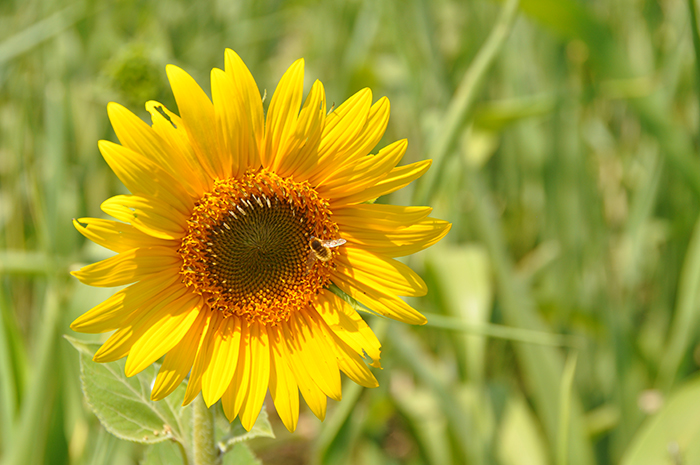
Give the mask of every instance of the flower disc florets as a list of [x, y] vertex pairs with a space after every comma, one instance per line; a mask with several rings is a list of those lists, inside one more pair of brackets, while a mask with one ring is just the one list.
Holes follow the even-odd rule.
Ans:
[[234, 315], [244, 317], [249, 321], [274, 324], [287, 320], [292, 312], [306, 308], [310, 299], [329, 283], [333, 263], [309, 260], [309, 242], [312, 237], [331, 239], [337, 237], [338, 227], [332, 222], [328, 202], [320, 197], [307, 182], [299, 183], [278, 176], [265, 170], [247, 173], [240, 179], [219, 180], [196, 204], [188, 223], [188, 228], [179, 251], [183, 261], [181, 272], [184, 284], [205, 298], [212, 309], [223, 311], [225, 316]]

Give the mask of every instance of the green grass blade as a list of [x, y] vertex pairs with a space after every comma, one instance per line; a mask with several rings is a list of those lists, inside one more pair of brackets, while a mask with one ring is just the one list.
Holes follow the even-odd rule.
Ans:
[[43, 275], [56, 272], [56, 266], [53, 261], [46, 253], [39, 251], [14, 251], [8, 250], [0, 251], [0, 275], [6, 274], [25, 275]]
[[557, 465], [567, 465], [569, 462], [569, 433], [572, 404], [572, 393], [577, 361], [577, 353], [573, 353], [567, 358], [561, 380], [559, 398], [559, 425], [557, 449]]
[[442, 378], [435, 373], [434, 364], [421, 349], [421, 344], [412, 333], [405, 331], [403, 327], [394, 324], [387, 333], [387, 343], [395, 347], [395, 353], [403, 363], [410, 368], [417, 378], [434, 392], [442, 411], [450, 424], [450, 428], [457, 439], [459, 448], [462, 456], [468, 458], [467, 463], [479, 463], [478, 452], [472, 432], [474, 426], [469, 412], [465, 411], [459, 402], [454, 398], [454, 394]]
[[[495, 220], [494, 207], [481, 181], [474, 172], [466, 170], [467, 184], [476, 199], [471, 217], [479, 234], [490, 255], [496, 281], [497, 296], [503, 309], [505, 321], [510, 325], [540, 331], [544, 329], [544, 323], [535, 311], [532, 298], [527, 291], [522, 281], [515, 276], [514, 267], [507, 253], [505, 242]], [[558, 406], [550, 400], [558, 398], [558, 386], [562, 377], [563, 365], [561, 354], [551, 348], [530, 344], [518, 344], [515, 348], [520, 365], [535, 406], [551, 445], [557, 444], [558, 424]], [[584, 434], [580, 408], [577, 399], [573, 399], [571, 437], [571, 464], [578, 465], [593, 464], [592, 450]]]
[[50, 279], [44, 298], [44, 305], [36, 350], [35, 361], [32, 365], [33, 369], [29, 375], [27, 392], [23, 400], [19, 417], [16, 423], [15, 440], [9, 454], [4, 457], [3, 465], [22, 465], [28, 463], [32, 463], [32, 459], [43, 454], [45, 446], [44, 442], [51, 403], [55, 397], [56, 389], [53, 375], [56, 364], [55, 358], [59, 352], [55, 349], [58, 338], [58, 325], [60, 321], [60, 305], [56, 279]]
[[700, 284], [700, 219], [697, 220], [686, 254], [679, 280], [676, 306], [672, 324], [667, 341], [667, 347], [660, 363], [658, 379], [659, 387], [667, 390], [672, 384], [683, 358], [690, 348], [700, 320], [700, 314], [698, 310], [698, 304]]
[[10, 308], [2, 285], [0, 285], [0, 310], [2, 325], [0, 325], [0, 449], [9, 448], [13, 443], [15, 417], [20, 405], [20, 397], [24, 390], [27, 364], [24, 342], [14, 314]]
[[421, 205], [427, 205], [433, 193], [442, 174], [448, 155], [453, 147], [467, 119], [472, 111], [479, 91], [490, 68], [509, 35], [517, 15], [519, 0], [507, 0], [489, 36], [463, 77], [444, 118], [444, 122], [440, 126], [439, 136], [436, 137], [434, 145], [429, 149], [429, 156], [433, 161], [433, 165], [418, 183], [414, 195], [414, 203]]
[[696, 73], [695, 71], [696, 83], [696, 89], [699, 96], [700, 96], [700, 31], [698, 28], [698, 20], [696, 0], [687, 0], [690, 17], [691, 35], [693, 42], [693, 46], [695, 57]]
[[483, 336], [529, 344], [558, 347], [582, 347], [583, 341], [576, 337], [540, 331], [489, 323], [475, 324], [470, 324], [458, 318], [430, 313], [423, 313], [428, 320], [427, 327], [432, 327], [455, 331], [459, 331], [468, 334]]
[[11, 60], [29, 51], [43, 42], [51, 38], [75, 24], [85, 14], [80, 5], [76, 3], [67, 7], [60, 11], [32, 25], [18, 33], [4, 40], [0, 44], [0, 66]]

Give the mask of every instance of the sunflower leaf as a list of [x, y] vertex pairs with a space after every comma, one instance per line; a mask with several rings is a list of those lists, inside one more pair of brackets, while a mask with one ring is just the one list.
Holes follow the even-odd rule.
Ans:
[[234, 446], [229, 453], [223, 456], [223, 465], [262, 465], [262, 462], [257, 458], [246, 444], [242, 443]]
[[80, 354], [81, 379], [82, 389], [88, 404], [107, 431], [121, 439], [147, 444], [153, 444], [168, 440], [176, 441], [188, 449], [191, 436], [192, 408], [180, 406], [180, 399], [184, 398], [185, 384], [179, 386], [172, 395], [161, 401], [155, 402], [150, 400], [150, 391], [156, 376], [158, 367], [153, 365], [134, 376], [129, 378], [124, 374], [125, 359], [107, 363], [96, 363], [91, 360], [99, 345], [72, 338], [65, 337]]
[[139, 463], [139, 465], [169, 465], [184, 464], [181, 451], [174, 442], [163, 442], [150, 445], [146, 450], [143, 458]]
[[[231, 423], [226, 433], [218, 444], [219, 449], [224, 453], [226, 453], [237, 450], [235, 446], [251, 439], [259, 437], [265, 437], [276, 438], [269, 421], [267, 412], [264, 406], [253, 427], [249, 432], [245, 430], [238, 419]], [[219, 418], [224, 418], [221, 414]], [[225, 418], [224, 421], [228, 424]]]

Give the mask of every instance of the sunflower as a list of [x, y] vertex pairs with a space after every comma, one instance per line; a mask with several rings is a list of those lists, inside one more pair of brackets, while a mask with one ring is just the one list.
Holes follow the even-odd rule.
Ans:
[[268, 388], [279, 416], [290, 432], [297, 428], [300, 392], [314, 414], [323, 421], [328, 397], [341, 400], [341, 371], [358, 384], [371, 388], [379, 385], [367, 365], [379, 367], [380, 344], [370, 328], [348, 302], [347, 296], [381, 315], [412, 324], [425, 324], [425, 318], [397, 296], [421, 296], [428, 291], [421, 277], [393, 257], [406, 256], [434, 244], [448, 232], [451, 224], [428, 216], [432, 209], [375, 204], [370, 201], [404, 187], [429, 169], [430, 160], [397, 167], [408, 145], [404, 139], [368, 154], [384, 135], [389, 116], [389, 100], [383, 97], [373, 104], [370, 89], [361, 90], [328, 114], [323, 86], [316, 80], [302, 105], [304, 61], [299, 59], [283, 74], [264, 117], [263, 100], [250, 72], [235, 51], [225, 51], [225, 70], [213, 69], [211, 100], [187, 73], [173, 65], [166, 67], [180, 117], [153, 100], [145, 105], [152, 118], [151, 126], [117, 103], [108, 104], [108, 115], [121, 145], [106, 141], [98, 142], [103, 158], [132, 194], [115, 196], [102, 203], [101, 209], [116, 220], [80, 218], [73, 223], [84, 236], [117, 254], [72, 273], [82, 282], [92, 286], [109, 287], [129, 285], [72, 322], [72, 330], [89, 333], [114, 332], [94, 355], [95, 362], [111, 362], [126, 356], [126, 376], [132, 376], [164, 357], [150, 396], [154, 401], [166, 397], [189, 375], [183, 406], [201, 394], [209, 407], [220, 399], [228, 420], [238, 417], [249, 431], [260, 412]]

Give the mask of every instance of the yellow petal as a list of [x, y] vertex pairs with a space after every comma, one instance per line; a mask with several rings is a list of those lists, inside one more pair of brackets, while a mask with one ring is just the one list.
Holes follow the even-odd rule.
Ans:
[[163, 104], [156, 101], [148, 101], [145, 106], [151, 117], [154, 131], [160, 135], [168, 150], [170, 164], [165, 167], [193, 198], [198, 198], [211, 187], [213, 180], [203, 169], [194, 151], [181, 118], [166, 108]]
[[324, 160], [334, 157], [336, 153], [342, 152], [344, 148], [351, 146], [355, 143], [357, 136], [366, 125], [372, 99], [372, 94], [370, 88], [364, 88], [349, 98], [335, 110], [327, 116], [321, 142], [319, 149], [319, 159]]
[[109, 166], [132, 194], [143, 194], [157, 198], [170, 205], [182, 213], [188, 215], [194, 203], [192, 197], [186, 195], [175, 179], [164, 170], [141, 154], [122, 146], [102, 139], [98, 144], [98, 148]]
[[432, 210], [432, 207], [412, 206], [401, 206], [378, 204], [361, 204], [342, 207], [333, 211], [333, 219], [339, 227], [342, 234], [346, 229], [374, 231], [393, 231], [399, 228], [404, 228], [420, 221], [429, 215]]
[[168, 240], [179, 240], [184, 236], [185, 232], [184, 226], [188, 218], [162, 201], [155, 198], [136, 195], [117, 195], [103, 202], [100, 207], [104, 212], [121, 221], [128, 222], [141, 231], [156, 238]]
[[202, 333], [202, 337], [200, 343], [192, 368], [185, 395], [182, 406], [184, 406], [192, 402], [201, 391], [202, 381], [202, 377], [211, 359], [211, 354], [213, 345], [212, 342], [219, 331], [224, 319], [221, 311], [210, 311], [208, 312], [209, 318], [205, 328]]
[[74, 331], [86, 333], [100, 333], [118, 329], [130, 315], [159, 293], [173, 285], [179, 279], [179, 274], [173, 270], [166, 271], [153, 275], [118, 292], [76, 319], [70, 326]]
[[100, 348], [93, 357], [93, 361], [103, 363], [115, 361], [127, 356], [131, 347], [140, 335], [147, 329], [142, 327], [140, 332], [134, 332], [133, 328], [129, 327], [123, 327], [111, 335]]
[[308, 373], [304, 361], [299, 354], [299, 351], [290, 345], [290, 337], [292, 333], [287, 325], [288, 321], [281, 324], [280, 333], [281, 344], [284, 344], [284, 349], [287, 355], [286, 359], [289, 367], [294, 376], [298, 388], [307, 404], [316, 417], [323, 421], [325, 418], [327, 402], [327, 397]]
[[98, 287], [113, 287], [128, 284], [145, 279], [154, 274], [173, 268], [178, 269], [182, 259], [176, 251], [165, 247], [143, 247], [124, 252], [109, 258], [84, 267], [77, 271], [70, 273], [85, 284]]
[[112, 220], [92, 218], [80, 218], [77, 220], [73, 219], [73, 225], [83, 236], [96, 243], [115, 252], [124, 252], [139, 247], [159, 246], [168, 247], [179, 247], [174, 242], [156, 238], [140, 231], [133, 226], [122, 222]]
[[342, 206], [356, 204], [372, 200], [400, 189], [424, 174], [430, 166], [433, 160], [425, 160], [411, 164], [394, 168], [389, 174], [374, 185], [362, 191], [346, 196], [330, 199], [332, 210]]
[[425, 317], [398, 297], [378, 290], [371, 284], [356, 279], [339, 272], [334, 271], [332, 274], [332, 281], [342, 290], [351, 297], [366, 306], [373, 311], [385, 316], [405, 323], [422, 325], [427, 322]]
[[[263, 137], [264, 127], [262, 101], [261, 95], [253, 77], [249, 70], [239, 56], [232, 50], [226, 48], [225, 55], [225, 72], [231, 76], [235, 87], [235, 94], [241, 96], [243, 102], [244, 112], [249, 118], [249, 124], [250, 130], [254, 136], [256, 146], [261, 147], [263, 143]], [[256, 150], [251, 150], [247, 153], [248, 159], [244, 164], [245, 160], [241, 160], [241, 164], [250, 168], [257, 168], [260, 164], [257, 147]]]
[[166, 72], [185, 128], [194, 151], [198, 158], [200, 163], [209, 176], [215, 179], [226, 179], [226, 170], [223, 166], [221, 158], [222, 136], [216, 129], [215, 113], [213, 105], [209, 98], [192, 77], [179, 67], [172, 65], [166, 65]]
[[377, 145], [384, 135], [389, 120], [390, 112], [390, 104], [388, 98], [383, 97], [374, 103], [370, 109], [367, 122], [360, 134], [358, 134], [352, 146], [347, 148], [344, 157], [348, 162], [352, 162], [365, 156]]
[[266, 116], [265, 139], [265, 145], [260, 155], [263, 167], [276, 171], [283, 159], [287, 156], [290, 142], [296, 130], [297, 121], [303, 93], [304, 59], [299, 59], [292, 64], [282, 77], [274, 93]]
[[335, 337], [335, 349], [338, 359], [338, 366], [351, 380], [360, 385], [369, 388], [374, 388], [379, 385], [376, 379], [360, 356], [339, 338]]
[[383, 136], [389, 121], [390, 107], [389, 101], [385, 96], [373, 104], [370, 109], [366, 124], [358, 134], [354, 137], [351, 145], [344, 147], [342, 151], [336, 152], [333, 157], [336, 170], [352, 165], [364, 158], [379, 142]]
[[317, 187], [319, 194], [326, 198], [333, 198], [349, 196], [366, 191], [370, 187], [375, 186], [379, 181], [387, 176], [402, 158], [408, 145], [406, 139], [395, 142], [380, 150], [377, 155], [371, 155], [363, 158], [356, 163], [344, 169], [336, 171]]
[[202, 394], [206, 404], [210, 406], [219, 400], [230, 384], [235, 372], [240, 344], [241, 331], [240, 333], [241, 322], [240, 318], [234, 316], [224, 319], [220, 329], [213, 337], [210, 361], [202, 377]]
[[342, 237], [346, 239], [350, 245], [354, 245], [373, 253], [393, 257], [406, 256], [420, 251], [436, 243], [444, 237], [451, 229], [451, 224], [445, 221], [433, 218], [426, 218], [413, 225], [391, 231], [374, 231], [359, 223], [344, 226]]
[[250, 388], [246, 399], [242, 406], [240, 414], [240, 419], [243, 427], [248, 431], [253, 427], [262, 407], [268, 387], [270, 375], [270, 350], [268, 336], [265, 327], [258, 323], [253, 323], [251, 327], [250, 336], [251, 363]]
[[381, 368], [380, 362], [380, 354], [381, 344], [371, 329], [355, 310], [346, 302], [335, 294], [327, 290], [323, 290], [319, 295], [314, 303], [315, 308], [333, 333], [359, 354], [367, 354], [372, 361], [371, 365], [377, 368]]
[[424, 281], [412, 270], [407, 266], [395, 260], [379, 256], [365, 250], [351, 246], [344, 246], [337, 257], [337, 271], [363, 282], [371, 282], [377, 289], [381, 289], [404, 296], [421, 296], [427, 294], [427, 287]]
[[341, 400], [341, 388], [340, 377], [336, 361], [332, 354], [332, 349], [324, 335], [325, 325], [320, 325], [317, 320], [309, 317], [305, 311], [301, 314], [293, 314], [284, 327], [288, 353], [293, 356], [299, 366], [308, 373], [309, 377], [327, 396], [337, 400]]
[[245, 172], [248, 166], [240, 166], [241, 158], [246, 165], [248, 158], [245, 154], [250, 150], [257, 148], [250, 128], [249, 117], [244, 112], [241, 96], [236, 94], [232, 78], [222, 70], [216, 68], [211, 71], [212, 98], [214, 106], [217, 130], [222, 136], [222, 158], [224, 167], [228, 172], [227, 176], [237, 176]]
[[191, 369], [196, 355], [201, 344], [202, 337], [206, 330], [206, 326], [209, 320], [209, 315], [210, 311], [200, 311], [195, 321], [191, 326], [189, 331], [175, 347], [167, 353], [157, 375], [151, 394], [151, 400], [156, 401], [160, 400], [166, 397], [176, 389], [189, 373]]
[[187, 180], [191, 175], [180, 168], [182, 161], [177, 152], [172, 150], [171, 146], [160, 134], [134, 114], [121, 105], [111, 102], [107, 107], [109, 118], [116, 134], [123, 146], [141, 154], [178, 181], [177, 185], [182, 187], [181, 195], [193, 194]]
[[138, 308], [119, 330], [112, 335], [108, 339], [93, 356], [93, 360], [100, 363], [114, 361], [127, 355], [136, 341], [147, 331], [162, 318], [167, 315], [167, 307], [175, 301], [190, 293], [184, 286], [180, 285], [165, 289]]
[[271, 354], [271, 373], [269, 385], [270, 393], [277, 411], [284, 425], [290, 432], [294, 432], [296, 428], [299, 412], [299, 394], [297, 385], [293, 374], [288, 366], [288, 357], [286, 353], [285, 346], [280, 333], [279, 328], [267, 327], [270, 344]]
[[189, 294], [174, 301], [162, 312], [159, 319], [132, 345], [125, 367], [125, 373], [127, 377], [135, 375], [156, 361], [178, 344], [190, 329], [202, 309], [203, 303], [201, 296]]
[[340, 373], [339, 373], [336, 360], [329, 356], [334, 350], [334, 343], [331, 331], [317, 312], [312, 308], [300, 314], [300, 318], [298, 318], [299, 326], [303, 326], [303, 322], [305, 321], [309, 329], [308, 335], [302, 330], [306, 337], [306, 350], [302, 355], [311, 355], [309, 349], [318, 350], [316, 358], [316, 365], [318, 369], [318, 373], [323, 377], [324, 383], [328, 385], [327, 387], [318, 382], [319, 386], [331, 398], [338, 401], [342, 399]]
[[241, 329], [241, 336], [236, 369], [233, 379], [222, 397], [222, 405], [225, 413], [229, 421], [233, 421], [238, 414], [244, 401], [247, 397], [250, 383], [251, 369], [250, 330], [249, 324], [244, 320], [242, 320]]
[[299, 182], [308, 179], [315, 169], [318, 161], [317, 150], [320, 142], [325, 120], [325, 96], [323, 86], [319, 80], [315, 81], [300, 113], [295, 132], [291, 137], [286, 156], [278, 161], [277, 173], [285, 177], [292, 177]]

